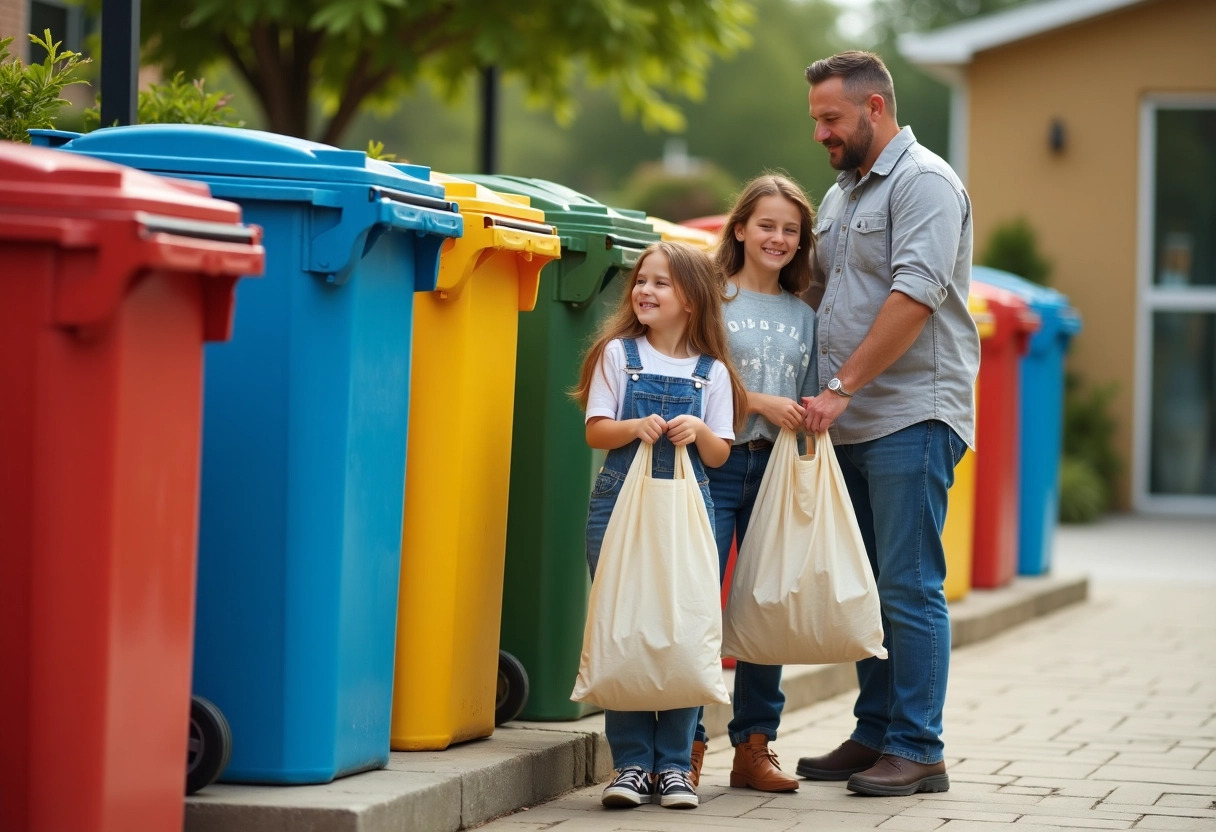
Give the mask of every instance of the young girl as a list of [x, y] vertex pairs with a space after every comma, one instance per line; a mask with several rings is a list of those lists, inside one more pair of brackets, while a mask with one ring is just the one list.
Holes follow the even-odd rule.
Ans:
[[[712, 522], [714, 512], [704, 468], [720, 465], [728, 458], [735, 425], [742, 422], [743, 391], [739, 378], [729, 364], [721, 313], [722, 283], [709, 256], [684, 244], [663, 242], [650, 246], [639, 258], [615, 316], [608, 320], [584, 359], [578, 386], [571, 394], [586, 411], [586, 435], [589, 446], [609, 451], [591, 494], [587, 528], [587, 560], [594, 579], [605, 529], [639, 442], [654, 444], [653, 476], [673, 477], [675, 446], [686, 446]], [[605, 725], [617, 775], [602, 795], [604, 806], [631, 807], [655, 801], [668, 808], [692, 808], [698, 805], [698, 794], [689, 779], [692, 742], [699, 709], [692, 707], [661, 711], [605, 711]]]
[[[721, 576], [725, 575], [732, 539], [741, 546], [779, 427], [799, 429], [806, 414], [800, 399], [818, 393], [816, 373], [809, 372], [815, 347], [815, 312], [796, 296], [810, 285], [814, 240], [812, 235], [814, 214], [808, 199], [799, 186], [784, 176], [766, 174], [749, 181], [730, 213], [716, 253], [716, 260], [727, 281], [727, 298], [723, 310], [729, 346], [746, 389], [747, 423], [734, 439], [727, 461], [709, 475]], [[736, 662], [732, 718], [727, 730], [735, 752], [729, 785], [776, 792], [798, 790], [798, 780], [782, 772], [768, 743], [776, 738], [784, 697], [780, 685], [782, 667]], [[691, 765], [691, 781], [697, 785], [706, 746], [706, 733], [698, 718]]]

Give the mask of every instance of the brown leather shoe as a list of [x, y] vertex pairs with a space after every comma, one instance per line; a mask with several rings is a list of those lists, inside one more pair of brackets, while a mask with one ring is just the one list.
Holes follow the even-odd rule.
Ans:
[[944, 792], [949, 790], [949, 781], [944, 761], [932, 764], [923, 764], [885, 753], [874, 766], [849, 778], [847, 789], [858, 794], [876, 796], [906, 796], [921, 792]]
[[798, 781], [780, 770], [776, 754], [768, 746], [768, 737], [761, 733], [752, 733], [747, 742], [736, 745], [732, 770], [730, 776], [730, 786], [736, 788], [747, 787], [766, 792], [779, 792], [796, 791], [799, 787]]
[[694, 788], [699, 787], [699, 780], [707, 745], [705, 741], [694, 740], [692, 745], [690, 779]]
[[814, 780], [842, 781], [847, 780], [853, 775], [867, 770], [877, 763], [882, 754], [850, 739], [831, 752], [817, 757], [802, 757], [795, 770], [799, 776]]

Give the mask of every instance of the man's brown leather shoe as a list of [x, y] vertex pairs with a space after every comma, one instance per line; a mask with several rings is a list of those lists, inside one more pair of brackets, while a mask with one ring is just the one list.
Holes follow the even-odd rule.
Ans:
[[799, 787], [798, 781], [780, 770], [776, 754], [768, 747], [768, 737], [762, 733], [752, 733], [747, 741], [736, 746], [729, 786], [736, 788], [748, 787], [765, 792], [779, 792], [796, 791]]
[[858, 794], [874, 796], [906, 796], [921, 792], [944, 792], [949, 790], [949, 781], [944, 761], [932, 764], [923, 764], [885, 753], [874, 766], [849, 778], [847, 789]]
[[690, 779], [694, 788], [699, 787], [699, 779], [707, 746], [707, 742], [695, 740], [692, 745]]
[[814, 780], [840, 781], [849, 779], [851, 775], [865, 771], [878, 762], [881, 753], [850, 739], [841, 744], [838, 748], [827, 754], [816, 757], [804, 757], [799, 760], [796, 771], [799, 776]]

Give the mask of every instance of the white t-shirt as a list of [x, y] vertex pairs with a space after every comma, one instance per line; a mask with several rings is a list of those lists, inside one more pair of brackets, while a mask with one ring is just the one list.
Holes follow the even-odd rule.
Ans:
[[[594, 373], [589, 391], [586, 418], [605, 417], [617, 420], [622, 420], [627, 380], [625, 347], [620, 339], [610, 342], [605, 348], [600, 365]], [[714, 359], [709, 375], [709, 383], [702, 388], [702, 413], [698, 414], [714, 435], [727, 440], [734, 440], [732, 392], [727, 369], [720, 361]], [[700, 357], [675, 358], [661, 354], [644, 337], [635, 339], [645, 374], [691, 379]]]

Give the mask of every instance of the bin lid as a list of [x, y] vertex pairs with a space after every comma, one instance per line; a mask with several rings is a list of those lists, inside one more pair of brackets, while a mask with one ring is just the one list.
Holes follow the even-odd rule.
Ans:
[[1029, 350], [1029, 337], [1041, 327], [1041, 319], [1022, 298], [1010, 291], [974, 279], [970, 285], [970, 293], [986, 302], [995, 324], [995, 330], [989, 341], [997, 348], [1003, 347], [1006, 343], [1012, 342], [1018, 354], [1023, 356]]
[[647, 216], [647, 219], [660, 234], [664, 241], [682, 242], [708, 252], [716, 248], [719, 239], [717, 233], [691, 226], [678, 224], [657, 217]]
[[[642, 250], [661, 238], [642, 212], [612, 208], [567, 187], [547, 180], [501, 175], [458, 174], [463, 178], [483, 184], [496, 191], [528, 196], [532, 206], [544, 210], [547, 222], [555, 226], [561, 238], [563, 253], [555, 297], [558, 301], [580, 304], [595, 298], [619, 270], [632, 268]], [[567, 251], [584, 253], [582, 258], [566, 256]]]
[[[444, 199], [442, 185], [429, 181], [429, 168], [413, 165], [395, 165], [368, 157], [363, 151], [343, 150], [307, 140], [261, 131], [208, 125], [148, 124], [103, 129], [81, 135], [40, 132], [36, 139], [71, 151], [159, 174], [204, 179], [216, 195], [238, 201], [273, 200], [342, 210], [337, 224], [313, 223], [311, 236], [303, 242], [303, 268], [339, 285], [347, 281], [366, 252], [366, 244], [373, 229], [415, 232], [413, 274], [417, 290], [426, 291], [435, 288], [442, 238], [459, 236], [464, 228], [456, 206]], [[285, 241], [267, 239], [272, 250]]]
[[533, 207], [542, 209], [548, 222], [556, 226], [563, 239], [563, 247], [586, 251], [586, 235], [607, 235], [622, 246], [642, 249], [661, 238], [642, 212], [610, 207], [563, 185], [545, 180], [503, 175], [475, 175], [458, 174], [458, 177], [483, 184], [496, 191], [528, 196]]
[[209, 188], [201, 182], [168, 179], [84, 156], [20, 144], [0, 142], [0, 212], [11, 211], [27, 217], [33, 213], [54, 215], [97, 216], [109, 212], [145, 212], [156, 216], [195, 220], [228, 226], [227, 230], [200, 225], [195, 236], [221, 235], [221, 239], [252, 240], [253, 232], [246, 226], [241, 226], [241, 209], [233, 203], [211, 198]]
[[210, 278], [204, 285], [204, 339], [225, 341], [231, 333], [234, 282], [238, 277], [262, 274], [264, 261], [260, 228], [242, 224], [238, 205], [212, 198], [203, 183], [167, 179], [77, 154], [0, 141], [0, 241], [36, 242], [90, 254], [90, 258], [56, 259], [50, 268], [57, 287], [52, 304], [52, 318], [57, 326], [80, 328], [102, 323], [115, 313], [133, 280], [149, 268]]
[[1057, 290], [1037, 284], [1010, 272], [977, 265], [973, 267], [973, 279], [1011, 292], [1024, 300], [1042, 318], [1042, 327], [1031, 339], [1031, 352], [1055, 348], [1057, 341], [1067, 342], [1081, 330], [1081, 316], [1070, 304], [1067, 296]]
[[685, 220], [680, 224], [690, 227], [708, 231], [715, 233], [719, 232], [726, 223], [729, 217], [729, 214], [716, 214]]
[[968, 310], [976, 326], [981, 339], [990, 338], [995, 332], [995, 320], [988, 307], [987, 301], [975, 295], [969, 295], [968, 300]]
[[364, 151], [345, 150], [299, 138], [264, 131], [208, 125], [170, 124], [142, 124], [101, 129], [74, 137], [63, 144], [64, 148], [155, 173], [242, 177], [336, 184], [372, 185], [443, 199], [443, 187], [429, 180], [429, 168], [415, 165], [395, 165], [368, 157]]
[[555, 227], [547, 223], [544, 212], [530, 206], [530, 197], [508, 193], [498, 193], [479, 183], [436, 172], [431, 179], [444, 186], [446, 198], [458, 204], [465, 221], [465, 235], [447, 242], [442, 252], [437, 290], [448, 292], [459, 291], [481, 263], [481, 253], [489, 249], [517, 254], [515, 273], [519, 286], [519, 311], [530, 311], [535, 308], [540, 272], [545, 265], [561, 256], [561, 240]]

